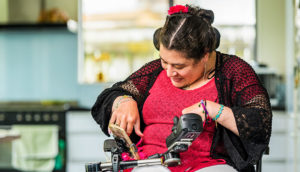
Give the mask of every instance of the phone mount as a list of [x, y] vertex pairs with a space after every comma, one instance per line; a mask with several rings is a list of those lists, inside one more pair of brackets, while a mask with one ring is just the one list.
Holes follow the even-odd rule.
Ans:
[[200, 135], [203, 130], [203, 126], [202, 119], [199, 115], [192, 113], [182, 115], [179, 119], [176, 115], [173, 120], [174, 123], [172, 129], [172, 133], [167, 137], [166, 142], [168, 149], [165, 153], [161, 154], [155, 154], [143, 160], [138, 160], [122, 161], [121, 156], [122, 152], [128, 152], [129, 149], [126, 146], [125, 140], [121, 138], [115, 137], [115, 139], [111, 139], [105, 140], [104, 145], [104, 152], [111, 152], [111, 162], [107, 162], [89, 163], [85, 165], [86, 172], [95, 172], [110, 171], [117, 172], [122, 170], [139, 166], [163, 165], [166, 166], [176, 166], [181, 164], [180, 153], [188, 150], [188, 148], [196, 138]]
[[166, 144], [168, 148], [168, 152], [164, 153], [165, 161], [164, 163], [168, 166], [176, 166], [181, 164], [179, 153], [184, 152], [188, 150], [188, 148], [192, 143], [201, 133], [203, 129], [202, 119], [199, 115], [191, 113], [187, 114], [185, 114], [180, 117], [180, 120], [176, 115], [173, 120], [174, 123], [172, 129], [172, 133], [168, 136], [166, 140]]

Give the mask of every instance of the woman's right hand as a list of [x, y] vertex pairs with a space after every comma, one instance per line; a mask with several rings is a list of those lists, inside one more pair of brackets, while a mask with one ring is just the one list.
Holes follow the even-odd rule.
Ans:
[[134, 129], [136, 134], [141, 137], [143, 136], [142, 132], [140, 130], [140, 117], [136, 101], [130, 97], [125, 97], [119, 96], [121, 97], [117, 97], [113, 104], [113, 109], [110, 121], [109, 122], [110, 124], [114, 124], [118, 125], [125, 130], [128, 135], [130, 135], [132, 133], [133, 127]]

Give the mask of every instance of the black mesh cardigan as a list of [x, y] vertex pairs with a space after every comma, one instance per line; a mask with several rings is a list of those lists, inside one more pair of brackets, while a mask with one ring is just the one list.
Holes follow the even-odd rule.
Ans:
[[[232, 108], [240, 136], [237, 136], [233, 133], [219, 124], [217, 128], [213, 140], [211, 150], [211, 157], [216, 158], [221, 158], [225, 159], [227, 163], [235, 168], [239, 171], [254, 171], [254, 165], [261, 157], [264, 151], [268, 146], [271, 134], [272, 114], [268, 93], [262, 85], [254, 71], [245, 61], [236, 56], [224, 54], [217, 52], [215, 75], [215, 80], [218, 93], [219, 103]], [[148, 63], [130, 76], [124, 81], [116, 83], [110, 88], [104, 90], [98, 97], [92, 109], [92, 115], [94, 119], [100, 126], [103, 132], [109, 136], [107, 128], [111, 114], [112, 104], [116, 97], [123, 95], [131, 95], [137, 102], [141, 117], [141, 131], [145, 126], [142, 119], [142, 112], [143, 104], [149, 93], [148, 93], [162, 69], [160, 60], [155, 60]], [[133, 133], [130, 138], [136, 142], [139, 138]]]

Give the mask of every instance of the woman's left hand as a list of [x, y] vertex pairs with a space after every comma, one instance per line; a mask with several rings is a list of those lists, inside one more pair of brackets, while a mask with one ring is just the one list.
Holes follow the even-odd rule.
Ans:
[[[200, 103], [201, 102], [194, 104], [193, 105], [186, 108], [182, 110], [182, 114], [193, 113], [198, 114], [200, 117], [201, 115], [202, 121], [205, 121], [205, 113], [202, 112], [204, 112], [203, 108]], [[200, 104], [200, 108], [199, 106]]]
[[[221, 113], [217, 121], [220, 124], [224, 127], [230, 130], [238, 136], [239, 136], [239, 132], [237, 128], [234, 115], [231, 109], [227, 107], [224, 107], [224, 109]], [[192, 105], [182, 110], [182, 114], [193, 113], [195, 113], [201, 116], [203, 122], [204, 120], [205, 122], [205, 114], [203, 108], [199, 101], [198, 103]], [[212, 119], [214, 119], [218, 113], [221, 105], [215, 102], [206, 100], [206, 106], [205, 106], [208, 112], [208, 116]]]

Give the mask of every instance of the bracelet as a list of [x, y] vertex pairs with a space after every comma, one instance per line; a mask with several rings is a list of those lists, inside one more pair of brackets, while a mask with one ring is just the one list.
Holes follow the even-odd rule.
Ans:
[[208, 122], [209, 122], [208, 117], [209, 117], [208, 112], [206, 108], [206, 101], [201, 100], [198, 106], [199, 107], [203, 106], [201, 107], [203, 108], [203, 112], [205, 115], [205, 123]]
[[[205, 111], [207, 112], [205, 117], [206, 119], [205, 123], [206, 121], [206, 123], [211, 122], [212, 119], [210, 117], [207, 110]], [[207, 105], [207, 102], [208, 101], [204, 100], [205, 104], [205, 109]]]
[[201, 100], [199, 105], [197, 106], [200, 107], [201, 107], [202, 104], [203, 109], [203, 113], [208, 114], [208, 112], [205, 105], [203, 100]]
[[133, 100], [132, 96], [126, 95], [122, 95], [124, 96], [121, 96], [116, 104], [115, 108], [113, 109], [117, 109], [122, 102], [125, 102], [121, 100], [128, 98], [127, 102], [128, 101], [131, 99]]
[[221, 116], [219, 115], [221, 115], [224, 108], [224, 104], [223, 106], [221, 103], [220, 108], [217, 115], [216, 114], [215, 118], [212, 119], [215, 121]]

